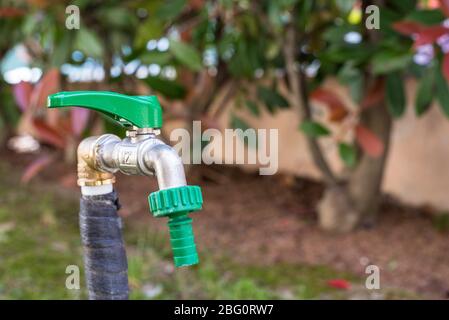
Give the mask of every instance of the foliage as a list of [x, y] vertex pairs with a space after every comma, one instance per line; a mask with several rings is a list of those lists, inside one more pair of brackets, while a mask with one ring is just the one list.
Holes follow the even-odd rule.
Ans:
[[[405, 97], [404, 80], [412, 76], [419, 80], [415, 105], [417, 115], [422, 115], [428, 110], [434, 100], [438, 101], [445, 115], [449, 115], [449, 93], [445, 79], [449, 78], [448, 32], [444, 22], [448, 9], [445, 1], [438, 2], [439, 6], [430, 7], [425, 0], [387, 1], [380, 9], [380, 30], [368, 30], [365, 23], [372, 18], [364, 9], [365, 1], [284, 0], [278, 1], [219, 0], [121, 1], [93, 2], [80, 0], [72, 3], [79, 6], [81, 13], [81, 30], [68, 30], [64, 28], [66, 1], [51, 6], [49, 1], [24, 1], [2, 12], [2, 25], [7, 35], [0, 44], [2, 52], [18, 43], [24, 43], [33, 59], [33, 64], [49, 71], [64, 64], [80, 65], [92, 58], [104, 66], [109, 86], [119, 85], [120, 90], [130, 92], [143, 83], [152, 91], [161, 95], [167, 118], [202, 119], [213, 124], [233, 98], [236, 106], [243, 106], [256, 116], [260, 115], [262, 108], [272, 114], [293, 104], [298, 106], [300, 97], [294, 94], [299, 88], [295, 88], [289, 73], [299, 71], [305, 74], [305, 92], [312, 105], [320, 104], [326, 107], [331, 127], [310, 115], [300, 127], [307, 135], [316, 136], [330, 135], [335, 139], [344, 163], [354, 165], [353, 150], [359, 149], [374, 157], [380, 156], [385, 149], [382, 142], [370, 129], [359, 121], [361, 114], [385, 99], [392, 117], [398, 118], [404, 114], [407, 102]], [[357, 109], [352, 109], [330, 88], [323, 86], [324, 80], [333, 75], [348, 88]], [[85, 122], [88, 115], [74, 110], [70, 135], [78, 136], [86, 127]], [[56, 138], [51, 129], [37, 138], [56, 147], [62, 147], [64, 138]], [[286, 53], [290, 44], [286, 36], [291, 29], [295, 33], [292, 61], [288, 61]], [[230, 87], [218, 111], [210, 109], [219, 93]], [[180, 99], [184, 112], [169, 107], [166, 99]], [[23, 91], [23, 87], [15, 90], [17, 102], [23, 113]], [[112, 77], [108, 71], [118, 60], [120, 75]], [[72, 54], [76, 50], [83, 52], [82, 59], [75, 59]], [[239, 127], [251, 127], [246, 123], [239, 118]], [[66, 78], [62, 77], [61, 87], [67, 87]], [[238, 102], [238, 97], [246, 97], [242, 102]], [[235, 124], [235, 114], [231, 120]]]
[[[363, 15], [362, 9], [359, 2], [354, 1], [349, 13], [345, 14], [345, 8], [336, 4], [337, 15], [343, 19], [331, 19], [326, 26], [322, 37], [318, 36], [308, 41], [319, 44], [311, 51], [311, 55], [320, 61], [321, 66], [315, 79], [323, 79], [336, 74], [341, 83], [348, 86], [353, 99], [361, 108], [357, 110], [350, 110], [337, 95], [319, 85], [310, 95], [311, 99], [326, 105], [329, 110], [329, 120], [344, 123], [347, 118], [357, 119], [365, 108], [374, 106], [385, 98], [391, 115], [395, 118], [401, 117], [405, 112], [406, 102], [404, 85], [406, 77], [415, 76], [419, 81], [419, 87], [415, 101], [417, 115], [421, 115], [428, 110], [434, 97], [438, 100], [443, 111], [446, 115], [449, 101], [445, 99], [449, 93], [446, 82], [442, 77], [446, 72], [444, 66], [447, 59], [447, 46], [444, 42], [449, 30], [442, 24], [445, 17], [438, 8], [427, 8], [424, 2], [412, 1], [403, 1], [408, 4], [403, 6], [394, 1], [388, 2], [380, 9], [380, 30], [368, 31], [365, 26], [366, 17], [350, 20], [355, 11], [359, 17]], [[385, 148], [381, 142], [369, 128], [352, 121], [352, 126], [342, 125], [339, 129], [344, 132], [337, 132], [336, 136], [345, 137], [345, 132], [349, 130], [353, 131], [357, 142], [363, 151], [373, 157], [381, 156]], [[431, 46], [426, 49], [432, 53], [426, 57], [419, 56], [423, 46]], [[376, 77], [375, 81], [367, 84], [364, 74], [371, 74]], [[347, 153], [343, 152], [340, 144], [340, 154], [347, 165]], [[369, 39], [374, 31], [377, 35], [375, 46]], [[442, 1], [441, 5], [444, 13], [446, 3]], [[307, 33], [314, 37], [313, 30]]]

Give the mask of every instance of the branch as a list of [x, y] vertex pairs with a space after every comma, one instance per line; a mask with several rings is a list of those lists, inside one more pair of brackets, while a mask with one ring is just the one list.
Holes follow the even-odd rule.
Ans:
[[234, 97], [237, 91], [238, 87], [238, 83], [237, 81], [233, 81], [231, 80], [227, 90], [222, 99], [218, 107], [212, 117], [212, 118], [216, 119], [220, 117], [222, 115], [229, 105], [229, 101]]
[[[297, 107], [300, 113], [300, 117], [301, 121], [307, 120], [311, 120], [312, 116], [311, 108], [308, 93], [306, 77], [301, 67], [297, 67], [295, 63], [296, 39], [296, 33], [294, 27], [292, 25], [287, 28], [284, 50], [284, 55], [286, 63], [287, 75], [291, 92]], [[306, 136], [307, 142], [315, 164], [321, 172], [326, 183], [330, 185], [334, 185], [338, 183], [338, 180], [333, 173], [328, 163], [316, 138], [308, 136]]]

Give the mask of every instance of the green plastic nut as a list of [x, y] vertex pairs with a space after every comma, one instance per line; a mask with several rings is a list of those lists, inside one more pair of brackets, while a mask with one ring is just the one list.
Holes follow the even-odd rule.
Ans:
[[201, 210], [203, 201], [200, 187], [196, 186], [182, 186], [158, 191], [150, 194], [149, 199], [150, 209], [155, 217], [169, 217], [168, 223], [170, 236], [170, 240], [172, 248], [175, 266], [179, 267], [197, 264], [199, 260], [196, 248], [192, 226], [192, 219], [187, 216], [191, 212]]
[[201, 210], [203, 201], [201, 190], [200, 186], [183, 186], [181, 187], [171, 188], [157, 191], [149, 195], [149, 199], [150, 209], [155, 217], [169, 216], [175, 213], [184, 212], [191, 212]]
[[54, 108], [76, 106], [96, 110], [110, 117], [125, 126], [135, 126], [139, 128], [162, 128], [162, 109], [156, 96], [129, 96], [113, 92], [101, 91], [72, 91], [70, 92], [60, 92], [53, 94], [48, 97], [48, 108]]

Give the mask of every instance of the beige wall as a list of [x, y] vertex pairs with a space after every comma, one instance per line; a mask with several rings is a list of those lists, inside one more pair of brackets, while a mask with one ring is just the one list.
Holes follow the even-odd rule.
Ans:
[[[389, 158], [384, 185], [385, 190], [396, 195], [405, 201], [415, 204], [431, 204], [441, 209], [449, 210], [449, 120], [441, 113], [439, 105], [433, 105], [430, 111], [422, 117], [418, 118], [414, 115], [413, 105], [409, 104], [407, 108], [407, 114], [400, 120], [395, 123], [391, 151]], [[412, 101], [412, 97], [415, 91], [415, 83], [410, 83], [408, 87], [408, 101]]]

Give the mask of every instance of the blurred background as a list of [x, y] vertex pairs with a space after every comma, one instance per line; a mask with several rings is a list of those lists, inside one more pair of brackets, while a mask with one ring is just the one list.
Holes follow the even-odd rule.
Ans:
[[[258, 165], [187, 165], [188, 182], [203, 187], [205, 209], [193, 216], [201, 263], [193, 268], [173, 269], [166, 222], [151, 217], [146, 196], [158, 188], [155, 179], [118, 175], [115, 187], [119, 193], [128, 257], [131, 298], [140, 299], [416, 299], [449, 297], [449, 173], [447, 169], [449, 125], [449, 1], [427, 0], [278, 0], [52, 1], [48, 0], [0, 1], [0, 299], [86, 299], [83, 272], [80, 291], [65, 288], [67, 265], [83, 266], [78, 224], [79, 189], [76, 184], [76, 147], [83, 138], [108, 132], [124, 137], [124, 129], [104, 116], [84, 109], [46, 110], [47, 95], [58, 91], [81, 90], [107, 90], [136, 95], [158, 95], [164, 111], [164, 126], [160, 138], [170, 143], [170, 131], [180, 127], [191, 131], [193, 120], [201, 120], [202, 129], [278, 129], [278, 171], [275, 175], [259, 176]], [[380, 270], [380, 289], [367, 289], [366, 282], [373, 269]], [[228, 159], [233, 151], [220, 145], [214, 159]], [[257, 148], [238, 136], [234, 143], [243, 145], [248, 153], [257, 153]], [[215, 142], [202, 141], [202, 147]]]

